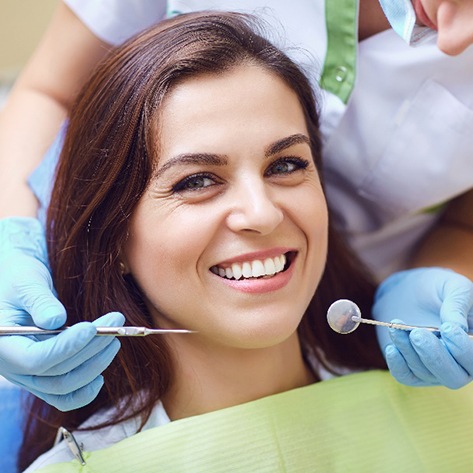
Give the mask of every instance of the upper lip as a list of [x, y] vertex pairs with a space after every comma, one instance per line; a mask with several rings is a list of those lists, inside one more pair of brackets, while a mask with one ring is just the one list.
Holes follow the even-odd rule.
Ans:
[[292, 251], [293, 252], [298, 251], [293, 248], [287, 247], [278, 247], [269, 249], [250, 252], [239, 255], [219, 262], [211, 266], [229, 266], [234, 263], [242, 263], [247, 261], [262, 260], [269, 258], [273, 258]]

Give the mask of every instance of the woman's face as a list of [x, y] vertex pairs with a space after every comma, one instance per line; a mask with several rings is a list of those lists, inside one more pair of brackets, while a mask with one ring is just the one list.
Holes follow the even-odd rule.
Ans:
[[303, 113], [297, 97], [280, 79], [257, 66], [241, 66], [219, 75], [205, 75], [187, 80], [173, 89], [166, 99], [159, 118], [158, 162], [150, 184], [131, 217], [125, 255], [126, 264], [143, 292], [157, 327], [196, 329], [198, 334], [184, 336], [210, 344], [250, 348], [270, 346], [281, 342], [294, 333], [319, 281], [325, 265], [327, 242], [327, 211], [318, 173], [313, 161]]

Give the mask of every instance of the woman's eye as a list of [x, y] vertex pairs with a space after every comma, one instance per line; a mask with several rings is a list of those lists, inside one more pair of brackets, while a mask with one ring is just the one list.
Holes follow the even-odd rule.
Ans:
[[216, 180], [212, 177], [206, 174], [195, 174], [187, 177], [175, 184], [172, 188], [174, 192], [195, 191], [206, 188], [215, 184]]
[[297, 171], [302, 169], [306, 169], [309, 164], [307, 160], [299, 158], [295, 158], [282, 158], [277, 160], [270, 165], [266, 171], [265, 174], [266, 177], [273, 175], [281, 175], [290, 174]]

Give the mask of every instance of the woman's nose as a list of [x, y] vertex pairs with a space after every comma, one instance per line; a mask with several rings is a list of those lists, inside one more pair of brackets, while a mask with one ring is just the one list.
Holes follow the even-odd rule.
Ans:
[[266, 187], [263, 183], [249, 182], [239, 188], [232, 196], [231, 210], [228, 215], [227, 220], [227, 225], [232, 231], [239, 232], [243, 231], [254, 232], [261, 234], [270, 234], [283, 221], [284, 213], [276, 201], [275, 191]]

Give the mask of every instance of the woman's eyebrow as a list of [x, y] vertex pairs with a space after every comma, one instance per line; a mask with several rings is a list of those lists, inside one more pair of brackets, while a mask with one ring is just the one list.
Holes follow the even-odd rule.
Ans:
[[[226, 155], [222, 155], [207, 153], [183, 153], [172, 158], [165, 162], [153, 175], [153, 179], [157, 179], [170, 168], [174, 166], [190, 164], [199, 165], [208, 165], [223, 166], [228, 164], [228, 158]], [[297, 144], [304, 143], [310, 145], [310, 140], [305, 134], [294, 134], [276, 141], [268, 146], [265, 151], [265, 157], [269, 157]]]
[[185, 153], [176, 156], [170, 159], [161, 166], [154, 174], [153, 178], [156, 179], [160, 177], [165, 171], [174, 166], [189, 164], [206, 165], [211, 165], [222, 166], [227, 164], [228, 160], [227, 156], [207, 153]]
[[297, 144], [304, 143], [310, 145], [310, 141], [309, 137], [303, 134], [294, 134], [287, 137], [281, 139], [273, 143], [267, 147], [265, 153], [265, 157], [269, 157], [282, 151], [292, 146]]

